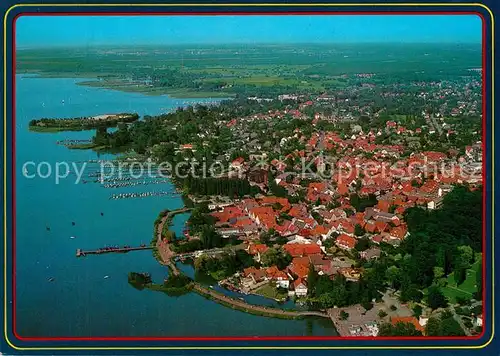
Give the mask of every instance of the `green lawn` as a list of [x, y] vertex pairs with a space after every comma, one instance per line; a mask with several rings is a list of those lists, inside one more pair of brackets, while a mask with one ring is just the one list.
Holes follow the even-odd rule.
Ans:
[[442, 288], [441, 289], [443, 293], [450, 301], [452, 303], [456, 302], [456, 297], [471, 298], [476, 291], [476, 287], [477, 279], [476, 281], [477, 272], [481, 267], [481, 260], [476, 258], [477, 261], [471, 266], [471, 269], [467, 270], [467, 275], [465, 281], [457, 287], [454, 277], [454, 273], [450, 274], [447, 279], [447, 286]]
[[284, 299], [287, 297], [287, 293], [279, 293], [277, 289], [274, 285], [274, 282], [272, 285], [271, 283], [263, 286], [254, 291], [253, 293], [256, 294], [269, 298], [279, 300]]

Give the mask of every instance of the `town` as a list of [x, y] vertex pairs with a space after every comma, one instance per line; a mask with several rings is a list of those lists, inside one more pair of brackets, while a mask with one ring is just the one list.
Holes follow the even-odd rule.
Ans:
[[[359, 74], [351, 78], [356, 84], [349, 90], [321, 95], [281, 94], [275, 97], [246, 96], [210, 106], [196, 106], [156, 117], [148, 117], [129, 126], [121, 125], [116, 132], [95, 136], [94, 143], [101, 145], [133, 145], [136, 154], [177, 167], [171, 177], [192, 213], [182, 236], [177, 236], [165, 226], [157, 240], [158, 258], [164, 262], [177, 254], [176, 262], [191, 262], [196, 271], [212, 277], [222, 288], [245, 294], [256, 294], [282, 302], [292, 299], [297, 305], [327, 312], [341, 336], [456, 336], [481, 334], [482, 324], [482, 147], [480, 79], [474, 70], [469, 77], [448, 82], [412, 83], [419, 90], [405, 91], [398, 85], [378, 85], [372, 74]], [[412, 103], [403, 114], [404, 102]], [[383, 94], [374, 95], [375, 88]]]

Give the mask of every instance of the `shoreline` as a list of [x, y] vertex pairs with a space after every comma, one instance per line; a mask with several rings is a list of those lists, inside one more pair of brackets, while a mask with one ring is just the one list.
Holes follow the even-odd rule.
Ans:
[[135, 93], [150, 96], [161, 96], [166, 95], [171, 98], [176, 99], [231, 99], [235, 97], [237, 93], [230, 93], [203, 91], [198, 92], [187, 89], [179, 89], [155, 87], [150, 87], [142, 85], [123, 83], [120, 79], [116, 79], [116, 84], [110, 83], [105, 80], [100, 81], [98, 77], [107, 74], [97, 73], [48, 73], [40, 71], [27, 71], [25, 72], [16, 72], [16, 75], [26, 75], [32, 78], [45, 79], [82, 79], [75, 85], [118, 91], [128, 93]]
[[[285, 319], [300, 319], [313, 316], [331, 319], [328, 313], [317, 311], [293, 311], [252, 304], [246, 302], [226, 295], [222, 293], [206, 288], [198, 283], [193, 281], [188, 290], [195, 292], [205, 298], [227, 307], [250, 314], [261, 316]], [[174, 261], [172, 260], [175, 255], [169, 247], [169, 243], [163, 243], [161, 239], [165, 224], [170, 225], [175, 215], [185, 213], [193, 209], [185, 207], [174, 210], [163, 210], [155, 221], [153, 237], [151, 244], [155, 246], [153, 253], [154, 257], [160, 264], [168, 267], [173, 274], [178, 275], [182, 273], [177, 267]], [[159, 291], [163, 290], [162, 286], [158, 286], [153, 289]], [[338, 335], [338, 332], [334, 324], [334, 329]]]

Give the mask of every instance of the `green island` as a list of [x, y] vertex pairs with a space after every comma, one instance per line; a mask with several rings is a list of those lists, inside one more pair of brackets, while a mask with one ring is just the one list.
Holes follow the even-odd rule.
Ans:
[[[78, 131], [97, 129], [105, 131], [108, 128], [117, 126], [120, 124], [132, 123], [139, 119], [139, 115], [135, 113], [122, 113], [118, 114], [106, 114], [89, 117], [67, 118], [58, 119], [52, 118], [48, 118], [34, 119], [29, 122], [29, 129], [33, 131], [42, 132]], [[71, 145], [70, 148], [78, 148], [80, 149], [93, 148], [93, 144], [77, 144], [75, 145]]]

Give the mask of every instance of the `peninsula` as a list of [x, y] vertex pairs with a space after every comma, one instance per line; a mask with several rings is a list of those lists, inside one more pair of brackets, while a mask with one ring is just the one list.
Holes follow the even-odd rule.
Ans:
[[102, 128], [117, 127], [119, 123], [131, 123], [139, 119], [139, 115], [136, 113], [120, 113], [116, 114], [106, 114], [88, 117], [62, 118], [63, 119], [50, 118], [34, 119], [29, 122], [29, 129], [33, 131], [42, 132], [76, 131], [90, 130]]

